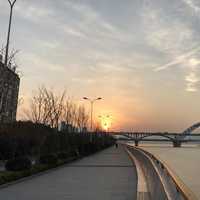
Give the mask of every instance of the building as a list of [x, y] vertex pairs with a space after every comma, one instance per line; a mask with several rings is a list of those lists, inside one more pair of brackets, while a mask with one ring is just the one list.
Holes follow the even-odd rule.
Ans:
[[78, 133], [86, 133], [87, 131], [87, 127], [80, 128], [70, 125], [72, 124], [67, 124], [66, 122], [62, 121], [61, 122], [59, 125], [58, 130], [61, 131], [67, 131], [69, 133], [73, 133], [71, 132]]
[[59, 126], [58, 130], [61, 131], [66, 131], [70, 133], [75, 131], [75, 127], [74, 127], [70, 124], [65, 123], [67, 122], [62, 121]]
[[10, 64], [7, 66], [4, 65], [3, 60], [1, 54], [0, 57], [0, 122], [2, 123], [12, 122], [16, 120], [17, 107], [18, 101], [18, 95], [19, 89], [20, 79], [18, 75], [15, 71], [16, 68], [11, 66]]

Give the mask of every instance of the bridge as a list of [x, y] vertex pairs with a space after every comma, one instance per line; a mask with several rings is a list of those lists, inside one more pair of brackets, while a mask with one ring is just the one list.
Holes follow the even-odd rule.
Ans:
[[172, 142], [173, 146], [176, 147], [181, 147], [182, 142], [183, 143], [196, 142], [200, 142], [200, 134], [192, 134], [194, 130], [198, 129], [200, 126], [200, 122], [194, 124], [185, 130], [181, 133], [177, 133], [159, 132], [115, 132], [111, 134], [123, 136], [123, 138], [121, 138], [118, 140], [133, 141], [135, 142], [135, 146], [138, 146], [140, 141], [153, 141], [168, 142]]

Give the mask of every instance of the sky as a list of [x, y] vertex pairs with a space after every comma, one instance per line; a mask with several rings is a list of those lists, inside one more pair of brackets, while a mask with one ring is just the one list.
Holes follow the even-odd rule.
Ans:
[[[21, 77], [20, 94], [26, 104], [35, 90], [42, 85], [52, 88], [56, 91], [66, 89], [69, 96], [73, 97], [75, 101], [88, 107], [88, 103], [82, 100], [83, 96], [94, 98], [103, 97], [102, 101], [96, 102], [95, 107], [96, 121], [99, 115], [107, 115], [112, 116], [112, 130], [157, 131], [163, 131], [180, 132], [196, 122], [200, 121], [200, 110], [199, 106], [200, 90], [200, 0], [175, 0], [171, 1], [161, 0], [61, 0], [18, 0], [14, 9], [14, 15], [11, 36], [11, 47], [20, 51], [17, 56], [18, 69]], [[7, 0], [0, 0], [0, 45], [5, 44], [7, 31], [9, 11]], [[17, 118], [21, 118], [20, 107]]]

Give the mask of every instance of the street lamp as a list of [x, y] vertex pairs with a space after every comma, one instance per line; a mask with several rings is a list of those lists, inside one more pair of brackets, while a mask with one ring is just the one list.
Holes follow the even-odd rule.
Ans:
[[13, 8], [16, 2], [16, 0], [8, 0], [8, 1], [10, 5], [10, 12], [9, 23], [8, 30], [7, 39], [6, 50], [5, 59], [5, 63], [4, 63], [6, 67], [8, 63], [8, 58], [9, 48], [10, 36], [11, 26], [12, 20]]
[[91, 119], [90, 123], [91, 122], [90, 127], [91, 133], [93, 129], [93, 106], [95, 101], [102, 100], [102, 98], [100, 97], [95, 99], [91, 99], [87, 97], [83, 97], [83, 99], [89, 101], [91, 106], [91, 117], [90, 121]]

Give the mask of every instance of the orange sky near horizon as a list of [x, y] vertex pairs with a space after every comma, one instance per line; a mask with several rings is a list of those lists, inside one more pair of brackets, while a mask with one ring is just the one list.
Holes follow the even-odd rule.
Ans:
[[[87, 107], [87, 111], [90, 112], [90, 105], [81, 99], [85, 96], [92, 98], [103, 97], [102, 101], [94, 104], [94, 120], [98, 120], [98, 116], [108, 114], [113, 116], [111, 130], [120, 131], [159, 131], [180, 132], [200, 120], [200, 111], [199, 107], [200, 91], [200, 24], [199, 12], [200, 8], [196, 0], [173, 0], [170, 4], [165, 0], [154, 1], [138, 0], [129, 0], [125, 1], [117, 0], [86, 0], [82, 1], [67, 0], [42, 0], [27, 1], [23, 0], [16, 3], [13, 14], [10, 49], [15, 48], [20, 50], [16, 57], [16, 61], [21, 80], [19, 97], [23, 97], [24, 103], [18, 108], [18, 119], [23, 119], [23, 109], [28, 106], [28, 102], [34, 90], [43, 85], [49, 88], [53, 88], [57, 93], [66, 89], [67, 93], [74, 101]], [[0, 22], [1, 26], [0, 39], [0, 45], [5, 44], [8, 25], [9, 8], [7, 1], [0, 0]]]

